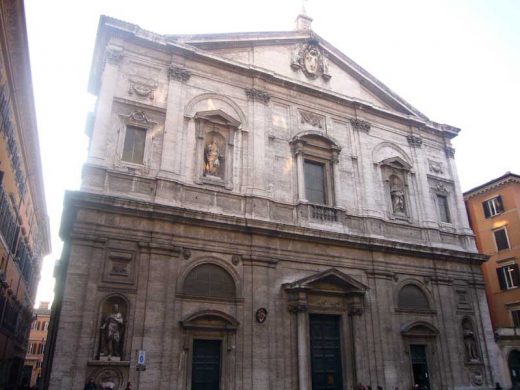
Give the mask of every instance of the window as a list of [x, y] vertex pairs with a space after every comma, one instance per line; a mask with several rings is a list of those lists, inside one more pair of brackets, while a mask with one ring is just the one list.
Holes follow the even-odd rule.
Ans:
[[236, 294], [235, 284], [233, 279], [229, 273], [219, 266], [212, 264], [202, 264], [190, 271], [184, 282], [184, 294], [189, 295], [205, 297], [226, 298], [235, 298]]
[[48, 331], [48, 328], [49, 322], [46, 321], [44, 324], [44, 330], [43, 328], [44, 331]]
[[519, 274], [519, 269], [517, 264], [513, 263], [499, 268], [497, 268], [497, 273], [499, 284], [501, 290], [506, 290], [518, 287], [520, 285]]
[[145, 142], [146, 136], [146, 129], [128, 125], [126, 129], [123, 151], [122, 160], [133, 163], [138, 164], [142, 164], [144, 157]]
[[511, 311], [511, 314], [513, 322], [513, 326], [517, 328], [520, 328], [520, 310], [515, 310]]
[[440, 219], [441, 222], [450, 223], [451, 221], [447, 196], [438, 194], [436, 195], [437, 199], [437, 203], [439, 211], [439, 215]]
[[498, 196], [483, 202], [483, 206], [484, 214], [486, 218], [489, 218], [498, 214], [502, 213], [504, 210], [503, 203], [501, 197], [502, 196]]
[[309, 202], [313, 203], [322, 204], [327, 204], [326, 200], [325, 169], [325, 165], [314, 161], [304, 160], [304, 170], [305, 192], [306, 198]]
[[340, 149], [336, 144], [327, 138], [317, 134], [307, 134], [300, 137], [294, 138], [291, 142], [296, 160], [296, 167], [298, 178], [298, 199], [302, 202], [308, 202], [312, 204], [330, 206], [334, 206], [335, 201], [334, 196], [334, 166], [338, 161], [338, 157]]
[[398, 297], [398, 309], [419, 310], [430, 310], [428, 299], [422, 290], [417, 286], [413, 284], [408, 284], [403, 287], [399, 292]]
[[506, 230], [507, 229], [504, 228], [497, 230], [494, 231], [494, 235], [497, 249], [498, 251], [502, 250], [509, 249], [509, 244]]

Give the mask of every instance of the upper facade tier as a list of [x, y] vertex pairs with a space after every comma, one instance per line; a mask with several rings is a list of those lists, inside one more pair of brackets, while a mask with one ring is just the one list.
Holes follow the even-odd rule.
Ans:
[[354, 62], [310, 30], [282, 32], [173, 36], [163, 36], [145, 31], [132, 24], [101, 17], [91, 74], [90, 91], [98, 96], [97, 107], [86, 128], [91, 140], [88, 160], [84, 170], [82, 191], [132, 198], [220, 215], [236, 216], [345, 234], [388, 238], [392, 240], [455, 250], [476, 251], [468, 225], [457, 176], [450, 139], [457, 135], [459, 129], [432, 121], [398, 96]]

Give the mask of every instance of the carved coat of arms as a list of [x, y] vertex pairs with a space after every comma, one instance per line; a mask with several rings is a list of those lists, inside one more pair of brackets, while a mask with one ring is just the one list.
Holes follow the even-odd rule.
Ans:
[[294, 51], [291, 66], [295, 70], [301, 70], [309, 79], [314, 79], [321, 77], [325, 80], [329, 80], [331, 76], [330, 76], [328, 68], [328, 60], [323, 54], [319, 46], [313, 43], [307, 43], [298, 46]]

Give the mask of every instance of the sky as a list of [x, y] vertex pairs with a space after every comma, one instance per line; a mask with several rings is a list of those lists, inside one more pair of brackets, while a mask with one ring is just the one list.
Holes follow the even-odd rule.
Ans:
[[[517, 119], [520, 109], [520, 0], [309, 0], [304, 2], [308, 15], [313, 18], [312, 30], [352, 59], [432, 120], [461, 128], [461, 133], [453, 141], [459, 177], [463, 192], [509, 171], [520, 174], [520, 123]], [[84, 132], [87, 113], [94, 108], [95, 98], [87, 93], [87, 84], [99, 17], [105, 15], [136, 24], [145, 29], [161, 34], [174, 34], [293, 30], [295, 17], [302, 11], [302, 0], [191, 0], [187, 1], [167, 0], [25, 0], [26, 16], [42, 162], [52, 237], [53, 253], [45, 258], [36, 302], [52, 300], [52, 272], [54, 261], [60, 257], [62, 245], [58, 235], [64, 191], [79, 189], [82, 164], [86, 159], [88, 140]]]

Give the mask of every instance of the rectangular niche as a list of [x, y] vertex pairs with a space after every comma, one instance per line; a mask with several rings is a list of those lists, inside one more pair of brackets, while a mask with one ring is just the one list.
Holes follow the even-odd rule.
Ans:
[[103, 281], [109, 283], [113, 283], [131, 285], [135, 284], [135, 252], [125, 251], [121, 250], [107, 249], [106, 255]]

